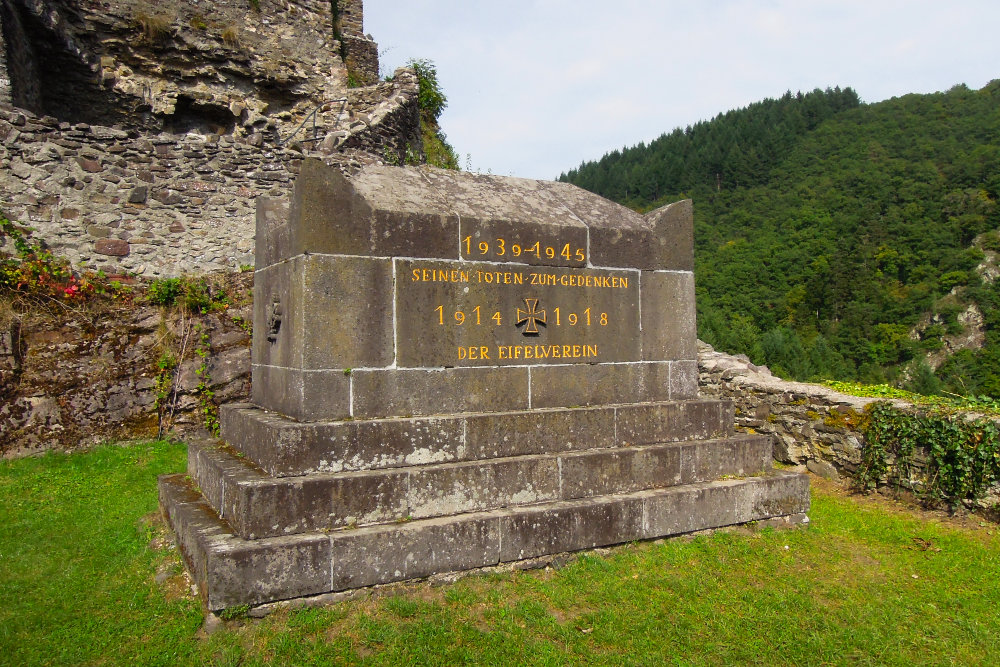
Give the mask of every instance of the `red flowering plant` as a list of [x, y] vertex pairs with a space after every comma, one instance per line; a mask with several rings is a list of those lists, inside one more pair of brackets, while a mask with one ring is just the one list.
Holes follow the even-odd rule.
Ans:
[[[108, 294], [114, 297], [128, 297], [130, 290], [115, 282], [109, 282], [102, 273], [74, 271], [67, 260], [54, 256], [42, 242], [32, 239], [32, 229], [18, 226], [0, 213], [0, 295], [27, 298], [31, 300], [56, 300], [60, 302], [83, 302], [98, 294]], [[4, 251], [8, 239], [12, 242], [14, 254]]]

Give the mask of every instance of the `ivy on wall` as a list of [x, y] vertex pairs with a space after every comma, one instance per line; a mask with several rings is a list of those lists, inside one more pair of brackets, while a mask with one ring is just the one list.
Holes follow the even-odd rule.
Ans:
[[952, 414], [932, 411], [912, 413], [898, 409], [886, 402], [875, 402], [866, 409], [867, 417], [862, 427], [865, 438], [862, 448], [862, 462], [856, 477], [857, 486], [865, 490], [872, 489], [883, 481], [896, 488], [912, 488], [930, 501], [942, 501], [954, 507], [963, 501], [979, 499], [1000, 480], [1000, 430], [995, 422], [985, 419], [971, 419], [965, 414]]

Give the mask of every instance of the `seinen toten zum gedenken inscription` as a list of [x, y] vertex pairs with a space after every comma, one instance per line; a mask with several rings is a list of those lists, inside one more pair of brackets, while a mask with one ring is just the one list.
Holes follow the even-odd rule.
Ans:
[[807, 477], [772, 469], [769, 437], [734, 432], [731, 403], [698, 398], [691, 202], [678, 202], [643, 216], [567, 184], [415, 168], [367, 167], [348, 179], [318, 160], [303, 161], [289, 208], [263, 199], [258, 203], [251, 403], [222, 406], [222, 440], [190, 443], [188, 474], [160, 478], [161, 505], [209, 609], [275, 601], [750, 521], [802, 522], [809, 503]]

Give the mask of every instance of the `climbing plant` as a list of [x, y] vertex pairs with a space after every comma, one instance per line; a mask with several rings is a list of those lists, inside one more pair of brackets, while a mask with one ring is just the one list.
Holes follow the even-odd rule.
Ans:
[[886, 402], [876, 402], [868, 407], [866, 420], [862, 428], [865, 438], [862, 448], [862, 461], [855, 481], [863, 490], [872, 489], [883, 481], [896, 488], [909, 487], [921, 494], [929, 501], [942, 501], [954, 507], [963, 501], [982, 498], [989, 489], [1000, 481], [1000, 430], [993, 421], [986, 419], [971, 419], [967, 414], [929, 411], [911, 413], [899, 409]]

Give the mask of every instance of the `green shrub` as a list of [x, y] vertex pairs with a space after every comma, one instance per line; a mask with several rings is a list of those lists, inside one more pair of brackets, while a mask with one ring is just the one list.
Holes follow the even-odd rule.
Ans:
[[146, 292], [147, 299], [151, 304], [165, 306], [172, 306], [182, 291], [181, 278], [154, 279], [147, 287]]

